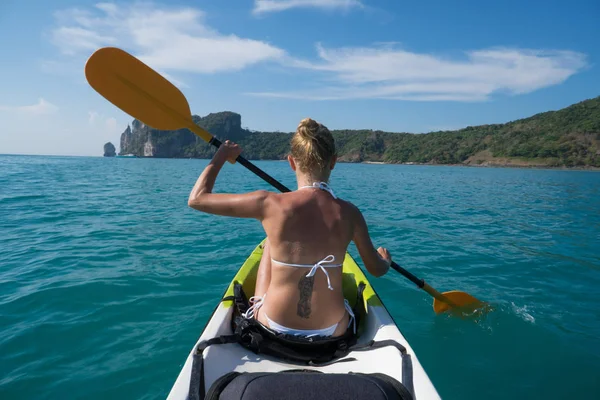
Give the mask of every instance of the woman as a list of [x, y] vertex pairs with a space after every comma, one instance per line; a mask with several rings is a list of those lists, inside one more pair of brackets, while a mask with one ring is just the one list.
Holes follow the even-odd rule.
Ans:
[[260, 190], [243, 194], [213, 194], [212, 190], [217, 176], [225, 161], [234, 163], [241, 150], [236, 144], [226, 141], [218, 150], [197, 181], [190, 194], [188, 204], [192, 208], [212, 214], [255, 219], [261, 221], [267, 237], [258, 273], [255, 294], [251, 299], [252, 305], [246, 316], [257, 320], [274, 331], [305, 337], [316, 336], [342, 336], [350, 326], [354, 329], [352, 311], [342, 294], [342, 265], [349, 243], [354, 241], [368, 273], [378, 277], [388, 272], [391, 261], [390, 253], [384, 248], [374, 249], [363, 215], [354, 205], [337, 197], [327, 182], [337, 160], [334, 138], [326, 127], [308, 117], [300, 122], [291, 141], [291, 149], [288, 161], [297, 178], [298, 190], [287, 193], [276, 193]]

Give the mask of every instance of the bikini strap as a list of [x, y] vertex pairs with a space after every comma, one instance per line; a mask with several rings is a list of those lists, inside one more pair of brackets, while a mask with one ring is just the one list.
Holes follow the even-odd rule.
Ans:
[[263, 304], [266, 297], [266, 293], [262, 296], [253, 296], [249, 299], [249, 303], [253, 304], [248, 308], [246, 312], [241, 314], [243, 317], [249, 319], [249, 318], [253, 318], [255, 314], [258, 310]]
[[334, 255], [328, 255], [327, 257], [320, 261], [315, 264], [314, 265], [306, 276], [306, 277], [310, 277], [314, 276], [316, 272], [319, 268], [323, 271], [327, 278], [327, 281], [329, 290], [334, 290], [332, 286], [331, 285], [330, 278], [328, 273], [322, 264], [325, 263], [330, 263], [336, 260]]
[[[321, 269], [326, 276], [327, 277], [328, 287], [330, 290], [334, 290], [331, 284], [329, 275], [325, 268], [328, 267], [341, 267], [343, 264], [328, 264], [335, 261], [335, 256], [331, 254], [326, 257], [320, 261], [314, 264], [294, 264], [286, 263], [271, 259], [272, 261], [280, 264], [285, 266], [298, 267], [306, 267], [306, 268], [310, 267], [311, 269], [305, 277], [313, 277], [318, 269]], [[326, 263], [329, 265], [322, 265]]]
[[348, 300], [344, 298], [344, 302], [345, 308], [348, 312], [349, 316], [349, 321], [348, 326], [349, 328], [350, 323], [353, 323], [353, 333], [357, 334], [356, 333], [356, 317], [352, 308], [350, 305]]
[[333, 191], [330, 187], [326, 182], [313, 182], [313, 184], [308, 186], [303, 186], [298, 189], [311, 188], [317, 188], [323, 190], [324, 190], [330, 193], [334, 199], [338, 199], [337, 198]]

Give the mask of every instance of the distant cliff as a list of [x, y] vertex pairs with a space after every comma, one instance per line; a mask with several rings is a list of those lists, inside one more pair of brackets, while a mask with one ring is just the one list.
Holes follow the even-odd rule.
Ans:
[[[371, 161], [393, 163], [487, 165], [518, 166], [587, 166], [600, 167], [600, 96], [573, 105], [561, 110], [542, 113], [531, 117], [502, 124], [475, 126], [455, 131], [442, 131], [425, 134], [397, 133], [368, 130], [332, 130], [341, 161], [358, 162]], [[129, 153], [147, 157], [180, 157], [207, 158], [212, 156], [214, 149], [187, 129], [175, 131], [159, 131], [146, 126], [135, 119], [121, 136], [121, 154]], [[284, 159], [289, 149], [290, 134], [278, 132], [253, 132], [241, 128], [241, 115], [231, 112], [219, 112], [202, 117], [194, 116], [194, 122], [221, 139], [229, 139], [238, 142], [243, 149], [243, 155], [249, 159]]]
[[[132, 154], [143, 157], [179, 158], [184, 157], [203, 158], [211, 156], [214, 151], [207, 143], [187, 129], [182, 129], [174, 131], [164, 131], [153, 129], [136, 119], [121, 135], [119, 154]], [[241, 128], [241, 115], [231, 112], [220, 112], [201, 117], [194, 115], [193, 121], [217, 137], [239, 141], [249, 133]]]
[[109, 142], [104, 145], [104, 157], [115, 157], [116, 155], [116, 150], [114, 145], [110, 142]]

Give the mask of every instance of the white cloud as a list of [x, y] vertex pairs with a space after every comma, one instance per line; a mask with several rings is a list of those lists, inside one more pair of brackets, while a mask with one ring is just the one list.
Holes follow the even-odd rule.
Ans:
[[357, 0], [255, 0], [253, 12], [255, 14], [263, 14], [273, 12], [279, 12], [294, 8], [311, 8], [334, 9], [338, 8], [347, 9], [354, 7], [363, 7], [362, 3]]
[[105, 124], [107, 131], [111, 133], [116, 131], [119, 129], [118, 126], [117, 121], [115, 118], [111, 117], [105, 120]]
[[51, 32], [51, 40], [65, 56], [88, 56], [97, 49], [104, 46], [117, 46], [130, 52], [155, 69], [165, 71], [181, 71], [201, 73], [213, 73], [221, 71], [236, 71], [257, 63], [281, 58], [285, 55], [284, 51], [263, 41], [239, 37], [232, 34], [222, 34], [209, 27], [204, 20], [205, 16], [202, 11], [192, 8], [177, 8], [147, 4], [138, 4], [125, 6], [109, 3], [101, 3], [90, 9], [75, 8], [61, 11], [55, 14], [57, 25]]
[[113, 117], [108, 117], [96, 111], [88, 111], [88, 121], [90, 126], [97, 130], [101, 131], [105, 135], [113, 135], [116, 133], [120, 133], [123, 129], [119, 127], [117, 119]]
[[327, 83], [317, 89], [286, 92], [263, 92], [250, 94], [262, 96], [319, 100], [370, 98], [424, 101], [482, 101], [497, 93], [522, 94], [561, 83], [586, 66], [586, 55], [577, 52], [560, 50], [533, 50], [502, 48], [486, 49], [467, 52], [461, 59], [451, 59], [431, 54], [419, 53], [398, 49], [388, 45], [382, 47], [326, 49], [318, 44], [317, 49], [319, 62], [288, 59], [288, 66], [324, 74]]
[[89, 116], [88, 121], [90, 125], [94, 125], [99, 115], [98, 112], [94, 111], [89, 111], [88, 114]]
[[35, 115], [35, 116], [52, 114], [58, 112], [58, 107], [42, 98], [38, 98], [38, 103], [32, 105], [18, 106], [14, 106], [0, 105], [0, 111], [14, 112], [20, 114], [31, 115]]
[[109, 36], [105, 36], [91, 30], [76, 26], [72, 27], [61, 26], [54, 30], [53, 35], [53, 43], [58, 46], [63, 53], [67, 55], [73, 55], [81, 51], [91, 52], [97, 49], [98, 47], [108, 45], [115, 45], [117, 41], [116, 37]]
[[[129, 51], [180, 87], [188, 87], [177, 75], [182, 72], [201, 73], [205, 74], [226, 71], [239, 71], [249, 66], [267, 62], [275, 62], [292, 71], [305, 71], [306, 75], [296, 81], [296, 88], [284, 91], [277, 87], [261, 92], [248, 93], [259, 96], [316, 100], [365, 99], [369, 98], [420, 101], [484, 101], [497, 94], [523, 94], [561, 83], [587, 66], [586, 55], [566, 50], [535, 50], [512, 48], [491, 48], [468, 51], [453, 57], [404, 50], [396, 41], [384, 42], [368, 47], [351, 47], [329, 48], [318, 45], [316, 60], [294, 58], [285, 51], [266, 42], [217, 32], [207, 25], [203, 11], [193, 8], [176, 8], [149, 4], [121, 5], [101, 3], [89, 9], [69, 9], [56, 13], [57, 26], [51, 33], [51, 39], [64, 56], [62, 61], [43, 63], [44, 69], [54, 71], [65, 65], [64, 59], [77, 59], [78, 66], [98, 47], [113, 45]], [[361, 2], [353, 0], [255, 0], [255, 9], [262, 13], [279, 11], [295, 7], [365, 7]]]

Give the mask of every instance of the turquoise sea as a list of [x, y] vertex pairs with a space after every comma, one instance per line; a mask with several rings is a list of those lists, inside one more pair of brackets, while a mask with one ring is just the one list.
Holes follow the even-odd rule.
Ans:
[[[81, 157], [0, 156], [0, 399], [158, 399], [166, 397], [192, 347], [233, 274], [264, 235], [258, 222], [205, 215], [187, 207], [187, 196], [207, 160], [85, 158]], [[495, 310], [484, 317], [464, 320], [432, 313], [431, 299], [394, 271], [372, 282], [444, 399], [600, 399], [600, 172], [415, 166], [339, 164], [333, 172], [331, 184], [338, 195], [355, 203], [364, 212], [376, 245], [387, 247], [396, 261], [440, 290], [463, 290], [491, 303]], [[239, 165], [226, 165], [216, 184], [217, 191], [247, 191], [270, 187]], [[295, 179], [285, 162], [255, 162], [289, 187], [294, 187]]]

